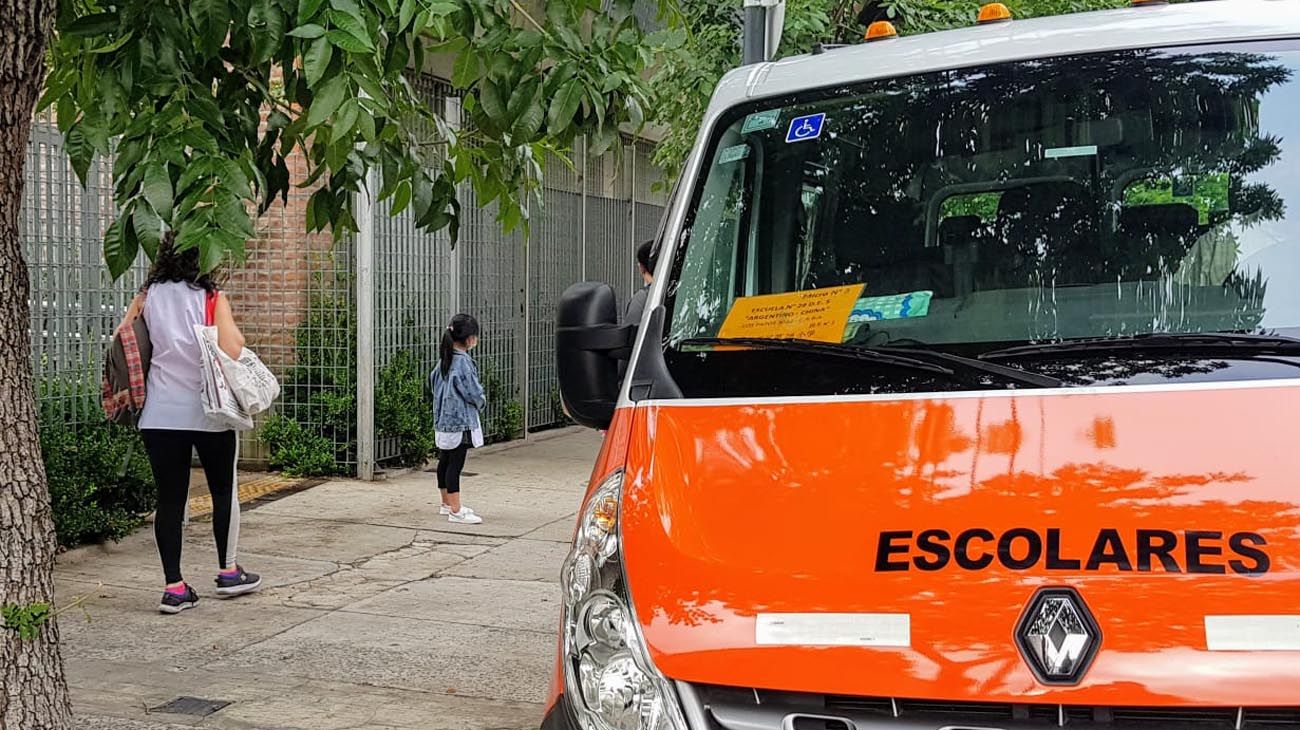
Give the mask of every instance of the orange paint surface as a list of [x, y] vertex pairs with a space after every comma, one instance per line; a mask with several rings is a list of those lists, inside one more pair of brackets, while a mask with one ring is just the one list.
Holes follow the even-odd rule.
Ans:
[[[622, 525], [628, 584], [656, 667], [673, 679], [744, 687], [907, 698], [1117, 705], [1291, 705], [1300, 700], [1300, 652], [1208, 652], [1202, 623], [1206, 614], [1300, 614], [1300, 457], [1293, 414], [1300, 412], [1300, 388], [1281, 387], [1150, 392], [1115, 390], [1087, 393], [787, 404], [651, 406], [620, 414], [611, 437], [630, 429]], [[1095, 663], [1076, 687], [1050, 687], [1037, 682], [1013, 642], [1014, 626], [1037, 587], [1074, 586], [1086, 600], [1104, 635]], [[1059, 554], [1082, 567], [1050, 570], [1043, 561], [1016, 571], [997, 561], [972, 571], [950, 562], [938, 570], [920, 570], [915, 542], [887, 559], [907, 570], [877, 571], [881, 531], [944, 530], [954, 535], [975, 527], [1000, 535], [1011, 529], [1059, 530]], [[911, 646], [904, 648], [756, 646], [754, 617], [761, 612], [907, 613], [911, 616]], [[1168, 573], [1158, 560], [1146, 573], [1107, 563], [1083, 570], [1100, 530], [1115, 529], [1131, 551], [1138, 530], [1223, 532], [1222, 555], [1203, 553], [1202, 564], [1224, 566], [1224, 574], [1190, 573], [1183, 541], [1173, 555], [1184, 572]], [[1229, 549], [1228, 535], [1251, 532], [1267, 540], [1268, 571], [1254, 576], [1234, 573], [1229, 561], [1251, 564]], [[602, 474], [620, 459], [608, 443], [595, 473]], [[975, 541], [971, 554], [996, 553], [996, 545]]]

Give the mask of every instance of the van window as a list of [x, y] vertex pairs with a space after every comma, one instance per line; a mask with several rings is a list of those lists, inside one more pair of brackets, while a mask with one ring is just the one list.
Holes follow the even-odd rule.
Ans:
[[[710, 357], [673, 355], [687, 339], [717, 336], [733, 304], [742, 297], [860, 284], [863, 312], [846, 323], [842, 344], [866, 348], [921, 347], [970, 356], [1019, 344], [1157, 333], [1228, 332], [1300, 334], [1300, 52], [1294, 41], [1185, 49], [1136, 50], [946, 71], [820, 90], [745, 106], [724, 116], [706, 152], [704, 171], [695, 187], [669, 291], [668, 357], [688, 382]], [[931, 389], [933, 381], [901, 378], [858, 365], [856, 372], [871, 371], [872, 391]], [[910, 295], [929, 305], [878, 314], [871, 303]], [[826, 383], [836, 393], [854, 389], [851, 383]], [[1293, 366], [1269, 371], [1300, 377]], [[1248, 377], [1228, 367], [1222, 377]], [[727, 358], [762, 356], [728, 351]]]

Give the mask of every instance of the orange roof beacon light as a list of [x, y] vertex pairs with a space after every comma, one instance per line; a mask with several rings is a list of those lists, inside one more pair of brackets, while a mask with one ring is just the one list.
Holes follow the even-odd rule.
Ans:
[[898, 33], [894, 25], [888, 21], [876, 21], [869, 26], [865, 34], [865, 41], [870, 42], [884, 40], [897, 37]]
[[1005, 4], [998, 2], [984, 4], [980, 9], [977, 20], [978, 24], [982, 25], [995, 23], [1010, 22], [1013, 18], [1012, 13]]

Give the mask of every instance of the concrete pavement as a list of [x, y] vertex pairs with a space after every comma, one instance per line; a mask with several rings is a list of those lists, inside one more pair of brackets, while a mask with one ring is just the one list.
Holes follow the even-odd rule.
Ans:
[[[415, 473], [378, 483], [330, 482], [244, 511], [239, 563], [265, 577], [261, 593], [225, 602], [212, 597], [215, 551], [206, 519], [188, 526], [183, 569], [202, 597], [198, 608], [173, 617], [155, 612], [162, 579], [150, 529], [143, 530], [118, 544], [73, 551], [61, 557], [56, 571], [61, 606], [84, 596], [88, 601], [60, 616], [64, 655], [79, 721], [86, 730], [154, 730], [177, 727], [339, 730], [356, 728], [489, 729], [537, 728], [550, 676], [559, 614], [558, 573], [598, 443], [596, 434], [572, 429], [470, 454], [464, 500], [486, 518], [482, 526], [451, 525], [437, 514], [438, 498], [432, 473]], [[183, 696], [230, 703], [206, 717], [153, 710]]]

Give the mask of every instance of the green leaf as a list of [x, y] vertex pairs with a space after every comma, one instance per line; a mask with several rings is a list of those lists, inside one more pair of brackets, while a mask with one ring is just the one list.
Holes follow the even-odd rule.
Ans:
[[251, 187], [247, 176], [237, 161], [223, 158], [218, 164], [218, 173], [221, 180], [236, 196], [245, 199], [251, 198]]
[[316, 15], [324, 0], [299, 0], [297, 21], [301, 24], [313, 19]]
[[164, 223], [149, 205], [136, 204], [132, 217], [133, 227], [142, 248], [151, 260], [156, 259], [158, 250], [164, 230]]
[[225, 124], [221, 111], [216, 102], [209, 98], [202, 96], [193, 96], [185, 108], [191, 116], [198, 118], [214, 130], [222, 130]]
[[[515, 143], [531, 141], [537, 136], [544, 122], [546, 113], [544, 100], [539, 82], [534, 79], [531, 84], [527, 83], [520, 89], [529, 95], [527, 103], [523, 105], [514, 122], [513, 131]], [[512, 106], [515, 101], [512, 96]]]
[[61, 26], [58, 31], [63, 35], [78, 38], [91, 38], [109, 33], [119, 28], [120, 16], [117, 12], [106, 12], [83, 16], [70, 23]]
[[600, 130], [593, 136], [589, 152], [591, 155], [598, 156], [602, 155], [614, 148], [619, 138], [617, 128], [611, 127]]
[[272, 0], [253, 0], [247, 16], [247, 22], [250, 34], [253, 38], [255, 51], [253, 60], [259, 65], [273, 58], [283, 40], [285, 20], [281, 12]]
[[402, 0], [399, 12], [399, 23], [398, 27], [400, 31], [406, 30], [411, 23], [418, 8], [416, 0]]
[[412, 191], [411, 182], [404, 180], [399, 183], [394, 194], [390, 215], [396, 216], [406, 209], [410, 203], [412, 198]]
[[479, 59], [472, 48], [466, 48], [457, 58], [453, 67], [452, 82], [455, 87], [465, 89], [474, 84], [479, 78]]
[[221, 235], [218, 229], [208, 228], [199, 239], [198, 244], [200, 255], [200, 268], [202, 272], [209, 273], [216, 269], [221, 263], [226, 254], [226, 249], [230, 239]]
[[371, 99], [384, 99], [389, 96], [379, 79], [369, 74], [363, 74], [353, 78], [365, 93], [369, 95]]
[[205, 156], [196, 159], [188, 166], [182, 172], [176, 186], [177, 195], [186, 196], [192, 192], [191, 188], [201, 181], [204, 181], [215, 174], [215, 167], [213, 158]]
[[560, 134], [571, 126], [584, 94], [583, 84], [580, 79], [574, 78], [562, 85], [552, 101], [549, 112], [548, 129], [551, 134]]
[[134, 236], [128, 235], [122, 219], [118, 219], [113, 223], [105, 234], [104, 241], [104, 258], [111, 276], [114, 280], [118, 279], [130, 269], [138, 253], [138, 241]]
[[128, 31], [122, 34], [116, 39], [102, 46], [95, 47], [87, 50], [87, 53], [99, 55], [111, 53], [120, 49], [135, 36], [133, 31]]
[[53, 74], [46, 79], [46, 86], [35, 110], [39, 113], [47, 109], [68, 94], [80, 79], [76, 74], [68, 73], [57, 79]]
[[434, 17], [445, 17], [460, 10], [460, 6], [457, 2], [436, 1], [428, 4], [425, 9], [425, 12]]
[[339, 108], [348, 93], [347, 75], [339, 74], [332, 77], [325, 81], [315, 93], [307, 115], [307, 124], [308, 128], [316, 127], [328, 120]]
[[508, 103], [508, 114], [513, 126], [517, 128], [522, 118], [532, 113], [534, 106], [538, 107], [539, 116], [544, 117], [544, 112], [541, 108], [540, 89], [540, 80], [534, 77], [526, 80], [517, 86], [512, 94]]
[[638, 131], [644, 126], [645, 120], [644, 113], [640, 104], [635, 97], [627, 96], [625, 101], [630, 123], [634, 129]]
[[288, 36], [305, 39], [314, 39], [322, 37], [325, 33], [325, 28], [317, 24], [312, 23], [299, 26], [288, 33]]
[[[330, 6], [335, 10], [350, 16], [360, 22], [364, 22], [364, 15], [355, 0], [330, 0]], [[333, 20], [334, 13], [331, 13], [331, 20]]]
[[210, 153], [215, 153], [220, 147], [213, 136], [200, 127], [195, 126], [185, 129], [179, 134], [178, 139], [186, 146], [194, 150]]
[[586, 45], [580, 36], [570, 28], [566, 26], [562, 26], [555, 29], [555, 34], [570, 51], [580, 53], [586, 50]]
[[384, 71], [387, 76], [396, 76], [402, 73], [408, 66], [410, 59], [410, 55], [409, 48], [406, 42], [400, 40], [389, 44], [384, 65]]
[[166, 165], [156, 162], [151, 162], [146, 166], [143, 184], [143, 191], [145, 199], [162, 220], [171, 221], [172, 217], [174, 193], [171, 180]]
[[360, 111], [360, 105], [357, 99], [349, 98], [341, 106], [335, 120], [331, 136], [335, 140], [341, 140], [348, 137], [357, 121]]
[[311, 43], [303, 55], [303, 61], [308, 87], [313, 88], [319, 83], [326, 73], [329, 67], [333, 52], [333, 46], [327, 38], [318, 38]]
[[499, 126], [508, 126], [509, 120], [506, 101], [502, 98], [500, 86], [496, 82], [489, 80], [480, 85], [478, 99], [488, 117]]
[[374, 48], [361, 41], [350, 34], [340, 30], [329, 30], [326, 35], [326, 39], [335, 46], [348, 53], [361, 54], [373, 52]]
[[359, 107], [357, 122], [357, 126], [364, 140], [369, 143], [373, 143], [377, 141], [377, 133], [375, 119], [373, 115], [367, 110]]
[[203, 46], [208, 55], [215, 56], [227, 38], [231, 18], [228, 0], [194, 0], [190, 5], [190, 14], [199, 30]]
[[222, 230], [226, 231], [241, 239], [250, 239], [255, 237], [256, 233], [243, 201], [232, 195], [222, 197], [217, 206], [217, 221]]
[[83, 187], [87, 184], [88, 171], [93, 161], [95, 154], [94, 146], [84, 132], [82, 124], [78, 123], [69, 129], [65, 137], [64, 146], [74, 170]]
[[362, 51], [374, 52], [375, 45], [363, 20], [346, 13], [337, 11], [330, 11], [329, 16], [331, 24], [344, 32], [330, 31], [327, 35], [336, 45], [352, 52], [359, 52], [334, 39], [338, 36], [345, 35], [352, 38], [362, 47]]

